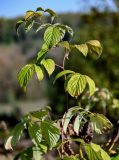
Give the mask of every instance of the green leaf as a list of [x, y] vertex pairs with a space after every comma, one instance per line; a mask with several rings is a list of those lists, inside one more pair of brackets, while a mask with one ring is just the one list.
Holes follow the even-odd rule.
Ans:
[[35, 123], [32, 124], [31, 122], [28, 127], [28, 129], [29, 135], [32, 140], [32, 141], [37, 147], [39, 145], [42, 139], [41, 129], [39, 125]]
[[17, 124], [13, 131], [12, 135], [8, 138], [5, 145], [5, 149], [7, 150], [12, 149], [12, 146], [16, 146], [20, 139], [23, 133], [23, 131], [25, 128], [25, 123], [21, 123]]
[[55, 79], [53, 83], [55, 83], [57, 79], [58, 79], [63, 76], [67, 74], [71, 74], [76, 72], [69, 70], [65, 70], [63, 71], [62, 71], [55, 76]]
[[56, 145], [58, 141], [60, 136], [60, 132], [58, 128], [51, 122], [49, 121], [50, 122], [46, 121], [43, 121], [41, 124], [41, 129], [43, 137], [46, 141], [46, 142], [50, 148], [51, 149], [56, 146]]
[[49, 13], [51, 16], [52, 20], [52, 22], [57, 15], [55, 11], [54, 13], [54, 11], [50, 9], [46, 9], [45, 12]]
[[38, 52], [37, 61], [40, 62], [41, 62], [41, 61], [45, 56], [48, 51], [48, 46], [45, 44], [43, 44], [43, 45], [39, 53]]
[[78, 134], [79, 134], [79, 130], [80, 128], [81, 122], [85, 113], [81, 112], [80, 112], [75, 119], [74, 124], [74, 131]]
[[[26, 149], [20, 153], [20, 158], [19, 156], [20, 160], [31, 160], [33, 157], [33, 148], [31, 147]], [[15, 158], [14, 160], [16, 160]], [[17, 160], [19, 160], [18, 158]]]
[[16, 24], [16, 31], [18, 34], [18, 28], [25, 22], [23, 18], [22, 20], [19, 20]]
[[40, 147], [33, 147], [33, 159], [36, 160], [42, 160], [42, 154], [43, 154], [39, 148]]
[[76, 45], [72, 46], [74, 47], [79, 51], [85, 56], [87, 56], [88, 52], [88, 46], [86, 44], [82, 44], [80, 45]]
[[42, 62], [42, 64], [45, 68], [49, 75], [50, 76], [53, 72], [55, 69], [55, 62], [51, 59], [45, 59], [47, 60], [43, 59]]
[[42, 68], [40, 66], [36, 65], [33, 66], [35, 66], [35, 70], [38, 80], [40, 81], [44, 78], [44, 74]]
[[57, 26], [63, 29], [67, 32], [73, 37], [73, 35], [74, 33], [72, 28], [67, 25], [59, 24], [61, 23], [56, 23], [55, 26]]
[[84, 90], [86, 86], [86, 78], [82, 75], [78, 73], [76, 73], [72, 74], [72, 75], [68, 82], [67, 83], [66, 90], [72, 97], [76, 97], [80, 95]]
[[64, 42], [60, 42], [58, 45], [61, 47], [66, 48], [69, 52], [70, 50], [70, 46], [68, 42], [69, 41], [62, 41]]
[[63, 128], [64, 133], [66, 134], [67, 130], [67, 128], [72, 117], [76, 114], [79, 109], [79, 107], [73, 107], [69, 109], [67, 113], [64, 114], [62, 122]]
[[49, 112], [49, 111], [45, 109], [43, 110], [30, 112], [30, 116], [31, 115], [36, 118], [41, 119], [42, 119], [42, 118], [47, 116]]
[[24, 16], [25, 20], [27, 20], [33, 16], [34, 15], [34, 11], [27, 11], [25, 17]]
[[80, 159], [75, 156], [66, 156], [62, 159], [65, 160], [78, 160]]
[[42, 13], [40, 12], [34, 12], [33, 18], [37, 18], [42, 17]]
[[87, 44], [89, 48], [89, 51], [92, 53], [96, 53], [100, 58], [100, 56], [102, 52], [102, 47], [99, 41], [97, 40], [91, 40], [87, 42]]
[[111, 157], [111, 160], [119, 160], [119, 154], [114, 157]]
[[49, 23], [45, 23], [47, 24], [43, 24], [39, 27], [38, 28], [36, 31], [37, 32], [50, 26], [52, 25]]
[[48, 47], [50, 48], [56, 46], [64, 36], [64, 32], [61, 31], [58, 27], [54, 26], [51, 26], [47, 28], [44, 34], [44, 40]]
[[95, 132], [99, 134], [101, 134], [106, 130], [112, 128], [112, 125], [110, 121], [102, 114], [91, 113], [90, 115], [89, 113], [90, 120], [92, 124], [92, 126]]
[[43, 11], [45, 10], [41, 7], [39, 7], [35, 10], [38, 11]]
[[27, 21], [25, 25], [25, 30], [26, 32], [31, 31], [29, 30], [33, 27], [34, 21]]
[[25, 90], [26, 90], [26, 87], [29, 81], [33, 74], [34, 70], [34, 65], [32, 64], [28, 64], [24, 66], [21, 70], [18, 75], [18, 81], [21, 87]]
[[89, 77], [85, 75], [85, 77], [89, 87], [90, 95], [91, 97], [95, 92], [96, 90], [94, 81]]
[[90, 144], [86, 144], [85, 142], [84, 147], [85, 149], [89, 160], [111, 160], [108, 154], [98, 145], [93, 143]]

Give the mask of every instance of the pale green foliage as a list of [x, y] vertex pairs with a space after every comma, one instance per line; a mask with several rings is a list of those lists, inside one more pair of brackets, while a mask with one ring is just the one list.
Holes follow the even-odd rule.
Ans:
[[[48, 146], [50, 150], [51, 149], [56, 145], [58, 141], [60, 136], [60, 132], [58, 128], [57, 128], [55, 123], [48, 119], [48, 106], [47, 108], [42, 110], [38, 111], [31, 112], [23, 117], [23, 122], [18, 124], [13, 131], [13, 133], [8, 139], [5, 145], [6, 149], [12, 149], [13, 146], [16, 146], [20, 139], [23, 132], [25, 128], [29, 130], [28, 131], [29, 135], [35, 146], [39, 147], [43, 150], [42, 152], [48, 148]], [[47, 144], [47, 146], [43, 145], [42, 142], [46, 144]]]
[[90, 113], [92, 114], [89, 114], [90, 120], [92, 124], [93, 128], [96, 133], [101, 134], [105, 131], [111, 128], [112, 126], [111, 122], [103, 115], [101, 114], [96, 113], [98, 114], [94, 113]]
[[[45, 30], [43, 37], [44, 42], [33, 63], [28, 64], [24, 66], [21, 70], [18, 75], [18, 81], [21, 87], [25, 90], [28, 84], [34, 73], [40, 82], [44, 77], [44, 71], [45, 69], [49, 76], [55, 71], [55, 65], [61, 69], [62, 69], [54, 78], [54, 82], [63, 76], [64, 76], [64, 85], [65, 91], [73, 97], [77, 98], [85, 92], [87, 85], [89, 89], [89, 95], [92, 96], [96, 89], [94, 81], [86, 75], [81, 74], [75, 72], [71, 70], [65, 70], [65, 61], [68, 57], [73, 48], [83, 54], [82, 55], [86, 57], [88, 53], [94, 53], [99, 57], [102, 52], [102, 47], [99, 41], [95, 40], [91, 40], [83, 44], [71, 44], [71, 39], [74, 33], [72, 28], [66, 25], [58, 23], [53, 23], [54, 19], [57, 15], [53, 10], [49, 9], [44, 9], [40, 7], [33, 11], [27, 11], [23, 19], [17, 22], [16, 26], [16, 30], [18, 33], [18, 28], [24, 23], [26, 33], [33, 28], [35, 21], [37, 25], [40, 24], [35, 31], [36, 33], [41, 30]], [[6, 149], [13, 149], [13, 146], [16, 146], [20, 139], [23, 133], [24, 129], [27, 129], [29, 136], [33, 143], [33, 147], [28, 148], [17, 155], [14, 160], [18, 160], [19, 158], [22, 160], [32, 160], [30, 159], [38, 160], [42, 160], [42, 155], [50, 150], [54, 148], [58, 150], [60, 154], [64, 154], [62, 159], [65, 160], [77, 160], [81, 157], [81, 153], [74, 155], [73, 153], [70, 157], [65, 151], [67, 144], [64, 148], [64, 144], [66, 144], [70, 139], [70, 142], [77, 142], [84, 147], [86, 153], [89, 160], [110, 160], [110, 157], [108, 155], [100, 146], [93, 143], [85, 143], [86, 139], [82, 138], [73, 139], [71, 135], [70, 136], [69, 126], [72, 125], [72, 131], [74, 135], [79, 136], [80, 130], [88, 122], [96, 133], [101, 134], [106, 130], [111, 128], [112, 126], [111, 122], [102, 114], [91, 113], [91, 112], [78, 106], [73, 106], [75, 107], [70, 108], [64, 113], [63, 118], [57, 121], [57, 123], [53, 122], [50, 117], [49, 111], [52, 110], [48, 107], [38, 111], [34, 111], [29, 113], [22, 118], [22, 122], [17, 125], [8, 139], [5, 146]], [[49, 51], [56, 47], [63, 47], [65, 52], [62, 66], [55, 64], [54, 60], [45, 58]], [[42, 18], [44, 13], [48, 13], [51, 18], [51, 23], [42, 23]], [[65, 41], [65, 37], [68, 33], [69, 37], [69, 41]], [[85, 155], [82, 155], [84, 160], [85, 160]], [[79, 149], [81, 152], [81, 148], [79, 145]], [[73, 123], [71, 122], [73, 118]], [[40, 20], [40, 23], [37, 21]], [[64, 150], [63, 152], [62, 147]]]
[[19, 72], [18, 77], [18, 81], [21, 87], [25, 90], [26, 90], [26, 87], [29, 81], [32, 76], [34, 71], [34, 67], [33, 64], [27, 64], [27, 65], [23, 67], [21, 71]]
[[62, 159], [65, 160], [78, 160], [80, 159], [75, 156], [66, 156]]
[[58, 44], [59, 46], [64, 48], [68, 50], [69, 52], [70, 50], [70, 46], [68, 42], [67, 41], [63, 41]]
[[71, 76], [66, 83], [65, 88], [66, 86], [65, 90], [73, 97], [76, 97], [80, 95], [84, 90], [86, 88], [86, 84], [90, 85], [89, 86], [90, 96], [95, 92], [95, 84], [93, 80], [87, 76], [86, 75], [82, 75], [78, 73], [75, 73], [71, 75]]
[[35, 66], [35, 71], [39, 81], [41, 81], [43, 79], [44, 75], [42, 68], [36, 65]]
[[74, 71], [68, 70], [64, 70], [60, 72], [55, 76], [54, 84], [56, 81], [56, 80], [63, 76], [67, 74], [76, 73]]
[[40, 61], [44, 58], [48, 51], [48, 46], [45, 44], [44, 43], [40, 51], [38, 52], [37, 59], [38, 62], [42, 62]]
[[76, 106], [71, 108], [64, 114], [62, 122], [64, 134], [65, 133], [67, 132], [67, 128], [73, 116], [76, 116], [73, 126], [74, 130], [78, 135], [80, 127], [80, 126], [82, 122], [82, 120], [86, 119], [87, 115], [90, 119], [90, 121], [94, 131], [99, 134], [101, 134], [108, 129], [110, 129], [112, 126], [111, 122], [107, 119], [104, 115], [96, 113], [91, 113], [83, 109], [78, 106]]
[[48, 27], [45, 32], [44, 35], [44, 40], [48, 47], [50, 48], [55, 46], [61, 41], [64, 36], [65, 32], [65, 30], [62, 30], [58, 27], [51, 25], [53, 26]]
[[95, 53], [99, 58], [102, 52], [102, 47], [99, 41], [97, 40], [91, 40], [83, 44], [77, 45], [73, 45], [69, 46], [72, 48], [70, 49], [76, 49], [80, 52], [86, 57], [89, 52], [91, 53]]
[[98, 145], [93, 143], [90, 144], [86, 144], [85, 142], [84, 147], [85, 149], [89, 160], [111, 160], [108, 154]]
[[45, 68], [49, 75], [50, 76], [53, 72], [55, 69], [55, 62], [51, 59], [43, 59], [41, 63]]

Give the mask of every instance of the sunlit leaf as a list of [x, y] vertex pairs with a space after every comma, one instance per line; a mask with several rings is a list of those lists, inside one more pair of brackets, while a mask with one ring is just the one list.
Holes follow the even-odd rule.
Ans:
[[47, 28], [44, 34], [44, 40], [47, 45], [49, 48], [53, 47], [60, 42], [61, 38], [62, 39], [64, 35], [63, 31], [62, 33], [61, 31], [58, 27], [52, 26], [51, 26]]
[[97, 40], [91, 40], [87, 42], [88, 48], [89, 46], [89, 51], [93, 53], [95, 53], [99, 56], [100, 56], [102, 52], [102, 48], [101, 43]]
[[25, 17], [24, 16], [25, 20], [26, 20], [32, 17], [34, 13], [34, 11], [27, 11]]
[[21, 70], [18, 75], [18, 81], [21, 87], [25, 90], [26, 90], [26, 87], [29, 81], [33, 74], [34, 70], [34, 65], [32, 64], [28, 64], [24, 66]]
[[78, 160], [80, 159], [75, 156], [66, 156], [62, 159], [65, 160]]
[[64, 48], [68, 50], [69, 52], [70, 50], [70, 46], [68, 42], [69, 41], [63, 41], [58, 44], [59, 46]]
[[111, 159], [107, 153], [98, 145], [96, 144], [93, 143], [89, 144], [84, 144], [84, 147], [85, 149], [89, 160], [111, 160]]
[[40, 66], [36, 65], [33, 66], [35, 66], [35, 70], [38, 80], [40, 81], [44, 78], [44, 74], [42, 68]]
[[68, 35], [71, 35], [72, 38], [74, 33], [72, 28], [67, 25], [64, 25], [60, 23], [56, 23], [55, 26], [57, 26], [63, 29], [67, 32], [70, 34]]
[[90, 93], [90, 96], [92, 96], [96, 90], [95, 84], [93, 80], [89, 77], [85, 75], [86, 80], [88, 84]]
[[52, 22], [57, 15], [55, 11], [54, 13], [54, 11], [50, 9], [46, 9], [45, 12], [49, 13], [52, 19]]
[[74, 123], [74, 130], [78, 135], [79, 133], [79, 131], [82, 120], [83, 119], [84, 113], [80, 112], [76, 117]]
[[12, 140], [13, 136], [10, 136], [7, 140], [5, 144], [5, 149], [8, 150], [13, 150], [12, 144]]
[[45, 68], [49, 75], [50, 76], [53, 72], [55, 69], [55, 62], [51, 59], [43, 59], [42, 62], [42, 64]]
[[67, 128], [72, 117], [76, 114], [79, 109], [79, 107], [73, 107], [71, 108], [64, 114], [62, 122], [63, 128], [64, 133], [66, 134], [67, 130]]
[[33, 27], [34, 21], [27, 21], [25, 25], [25, 31], [27, 32]]
[[48, 51], [48, 46], [45, 44], [44, 43], [41, 49], [38, 53], [37, 60], [39, 62], [43, 59]]
[[88, 52], [88, 46], [86, 44], [83, 44], [79, 45], [74, 45], [73, 47], [77, 49], [79, 51], [85, 56], [87, 56]]
[[95, 132], [99, 134], [101, 134], [108, 129], [112, 128], [112, 125], [110, 121], [102, 114], [97, 114], [99, 113], [95, 114], [97, 113], [91, 113], [93, 114], [89, 114], [90, 120], [92, 124], [92, 126]]
[[52, 24], [49, 23], [44, 24], [40, 25], [40, 27], [37, 27], [39, 28], [35, 31], [37, 32], [50, 26]]
[[16, 24], [16, 31], [18, 34], [18, 28], [25, 22], [23, 18], [22, 20], [19, 20]]
[[86, 86], [86, 78], [80, 74], [78, 73], [74, 73], [76, 74], [73, 74], [67, 83], [66, 90], [72, 97], [76, 97], [80, 95], [84, 90]]
[[69, 70], [65, 70], [60, 72], [55, 76], [55, 79], [53, 83], [55, 83], [57, 79], [58, 79], [63, 76], [67, 74], [71, 74], [76, 72]]

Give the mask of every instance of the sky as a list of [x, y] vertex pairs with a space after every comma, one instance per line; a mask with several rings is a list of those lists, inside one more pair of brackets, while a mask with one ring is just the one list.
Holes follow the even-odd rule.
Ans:
[[[109, 7], [113, 10], [116, 10], [116, 7], [112, 0], [0, 0], [0, 17], [5, 17], [10, 18], [15, 17], [20, 15], [24, 15], [24, 13], [28, 10], [35, 10], [37, 7], [50, 8], [54, 10], [59, 13], [62, 12], [73, 12], [84, 11], [84, 9], [90, 10], [90, 6], [101, 5], [98, 2], [100, 1], [107, 2]], [[88, 6], [86, 3], [83, 3], [87, 1]]]

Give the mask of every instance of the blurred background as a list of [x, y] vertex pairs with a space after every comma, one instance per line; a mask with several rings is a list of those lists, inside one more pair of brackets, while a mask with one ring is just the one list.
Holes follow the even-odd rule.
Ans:
[[[35, 78], [32, 78], [29, 85], [26, 93], [23, 92], [19, 86], [17, 80], [17, 74], [21, 68], [23, 66], [31, 60], [32, 60], [39, 50], [42, 43], [43, 34], [40, 32], [36, 35], [33, 29], [27, 34], [26, 34], [23, 27], [20, 28], [20, 33], [19, 38], [16, 34], [15, 27], [17, 20], [21, 19], [27, 10], [35, 10], [37, 7], [50, 8], [54, 10], [58, 13], [58, 21], [59, 21], [70, 26], [74, 29], [75, 34], [72, 40], [72, 43], [83, 43], [91, 39], [97, 39], [103, 44], [103, 53], [100, 59], [96, 59], [90, 55], [86, 58], [76, 52], [70, 54], [70, 61], [66, 61], [66, 68], [68, 68], [84, 74], [90, 75], [94, 80], [98, 89], [91, 102], [91, 110], [105, 114], [115, 124], [119, 119], [119, 49], [119, 0], [73, 0], [69, 2], [69, 0], [22, 0], [24, 1], [16, 0], [1, 0], [0, 5], [0, 138], [0, 153], [5, 152], [2, 147], [5, 136], [4, 132], [7, 132], [7, 127], [10, 128], [14, 127], [19, 121], [22, 115], [29, 111], [38, 109], [50, 104], [54, 113], [60, 116], [66, 108], [66, 96], [63, 87], [63, 79], [59, 80], [54, 87], [52, 83], [53, 75], [50, 81], [47, 74], [45, 80], [39, 83]], [[60, 48], [51, 52], [48, 56], [53, 58], [60, 64], [62, 60], [63, 52]], [[84, 94], [81, 101], [84, 108], [88, 99]], [[74, 100], [69, 96], [69, 102], [70, 106], [76, 105], [75, 104]], [[48, 21], [50, 17], [46, 16], [46, 21]]]

